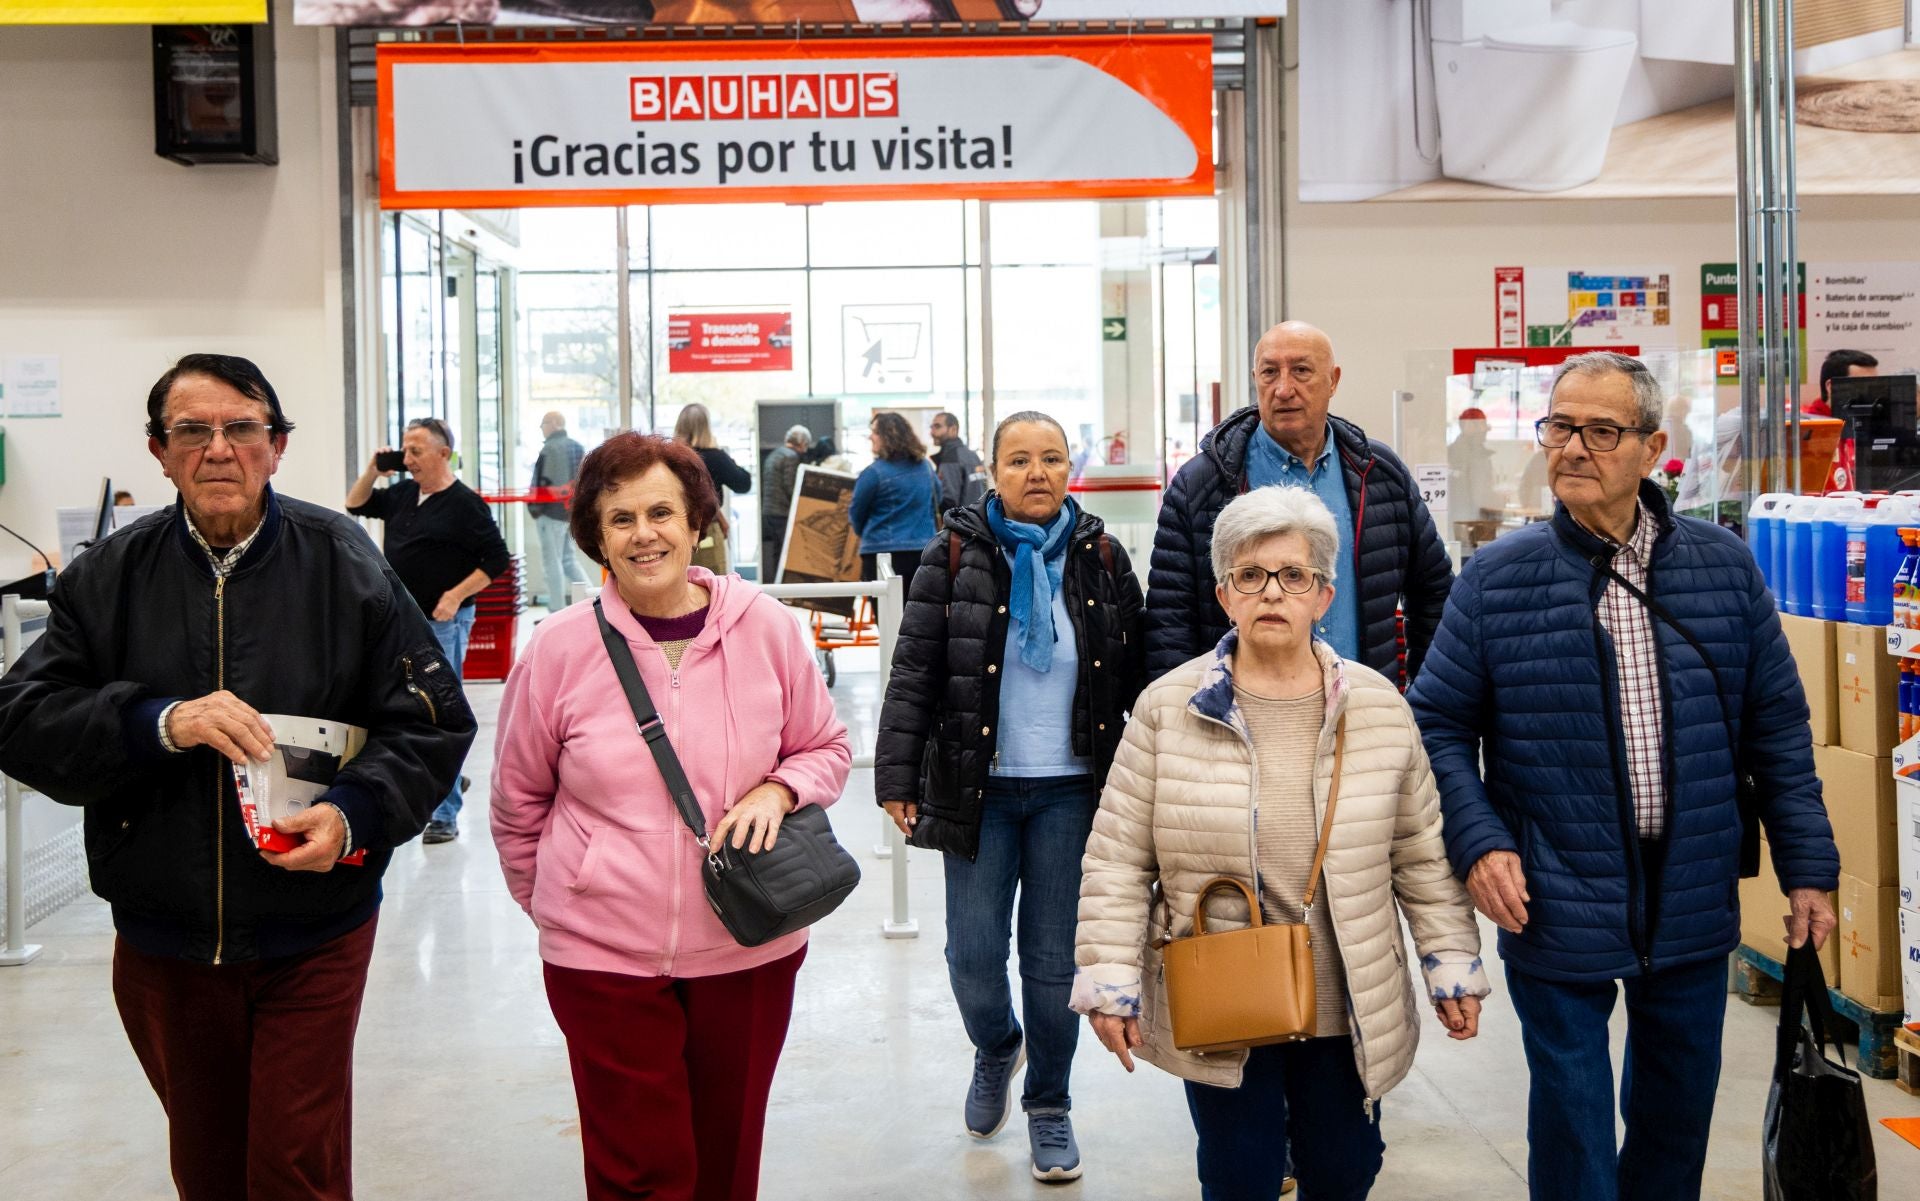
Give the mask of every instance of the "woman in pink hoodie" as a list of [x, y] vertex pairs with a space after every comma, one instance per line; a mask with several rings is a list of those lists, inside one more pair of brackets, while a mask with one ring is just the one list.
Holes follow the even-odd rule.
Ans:
[[[747, 1201], [757, 1194], [765, 1107], [806, 945], [805, 931], [751, 949], [736, 944], [703, 899], [701, 849], [680, 817], [629, 711], [590, 605], [575, 605], [543, 622], [508, 680], [500, 714], [492, 793], [492, 829], [510, 892], [537, 924], [549, 1002], [567, 1042], [579, 1106], [588, 1197]], [[628, 432], [612, 437], [584, 458], [569, 517], [575, 542], [611, 573], [599, 601], [612, 628], [625, 638], [703, 810], [713, 839], [756, 850], [776, 840], [783, 817], [800, 804], [830, 805], [842, 791], [851, 765], [848, 738], [792, 613], [748, 583], [689, 565], [693, 550], [718, 507], [706, 469], [691, 448]]]

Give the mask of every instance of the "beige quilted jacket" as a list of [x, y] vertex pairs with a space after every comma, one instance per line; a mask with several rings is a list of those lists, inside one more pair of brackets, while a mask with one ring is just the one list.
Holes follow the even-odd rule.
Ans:
[[[1254, 883], [1256, 801], [1251, 741], [1233, 696], [1230, 654], [1237, 637], [1231, 631], [1218, 648], [1151, 683], [1136, 704], [1102, 796], [1084, 861], [1072, 1006], [1080, 1012], [1140, 1016], [1146, 1043], [1139, 1056], [1182, 1079], [1237, 1088], [1247, 1052], [1187, 1053], [1173, 1047], [1158, 953], [1151, 944], [1163, 936], [1167, 907], [1149, 903], [1156, 882], [1171, 906], [1172, 937], [1190, 934], [1196, 894], [1207, 881], [1222, 874]], [[1430, 998], [1487, 995], [1476, 919], [1444, 853], [1438, 795], [1415, 724], [1403, 698], [1384, 677], [1317, 644], [1328, 699], [1314, 771], [1317, 820], [1325, 818], [1336, 728], [1343, 713], [1347, 723], [1342, 785], [1324, 864], [1324, 890], [1347, 980], [1349, 1016], [1357, 1068], [1371, 1103], [1399, 1083], [1412, 1065], [1421, 1022], [1432, 1021], [1430, 1003], [1414, 998], [1395, 900], [1411, 929]], [[1208, 908], [1209, 930], [1242, 928], [1248, 921], [1243, 898], [1216, 893]]]

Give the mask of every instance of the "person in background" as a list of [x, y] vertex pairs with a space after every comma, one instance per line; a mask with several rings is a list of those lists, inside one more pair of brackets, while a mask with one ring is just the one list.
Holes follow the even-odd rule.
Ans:
[[1847, 349], [1840, 349], [1830, 352], [1824, 359], [1819, 372], [1819, 396], [1802, 407], [1802, 413], [1807, 416], [1832, 417], [1832, 383], [1835, 379], [1878, 376], [1879, 361], [1876, 357], [1863, 351]]
[[[994, 495], [948, 512], [946, 531], [926, 543], [904, 613], [876, 741], [875, 794], [912, 845], [944, 851], [948, 964], [952, 988], [976, 1057], [963, 1115], [968, 1134], [985, 1139], [997, 1133], [1011, 1113], [1013, 1076], [1027, 1060], [1024, 1094], [1033, 1176], [1044, 1181], [1076, 1180], [1083, 1170], [1070, 1119], [1069, 1080], [1079, 1023], [1068, 1007], [1081, 856], [1128, 705], [1142, 684], [1140, 589], [1124, 550], [1067, 495], [1069, 462], [1065, 431], [1047, 414], [1024, 411], [1005, 418], [993, 436]], [[1013, 1014], [1007, 963], [1017, 894], [1025, 1032]]]
[[719, 446], [712, 431], [708, 411], [703, 404], [692, 403], [683, 407], [675, 421], [674, 440], [695, 450], [707, 470], [719, 499], [712, 522], [695, 551], [693, 563], [707, 568], [718, 576], [726, 574], [732, 569], [729, 547], [730, 521], [726, 514], [725, 488], [737, 493], [746, 493], [752, 489], [752, 475]]
[[[419, 418], [408, 423], [402, 442], [407, 479], [376, 489], [374, 479], [395, 473], [379, 468], [379, 455], [392, 448], [380, 447], [350, 489], [345, 503], [349, 513], [385, 522], [384, 555], [428, 621], [458, 687], [476, 614], [475, 596], [510, 565], [511, 556], [486, 503], [453, 473], [453, 435], [438, 418]], [[457, 777], [436, 809], [422, 837], [423, 844], [440, 844], [456, 839], [466, 783]]]
[[859, 538], [864, 580], [878, 580], [878, 556], [888, 553], [893, 573], [903, 579], [903, 594], [911, 597], [913, 576], [921, 560], [921, 551], [934, 533], [941, 487], [923, 446], [904, 417], [894, 412], [875, 413], [869, 427], [874, 461], [857, 476], [849, 514], [852, 527]]
[[[147, 398], [148, 446], [179, 498], [75, 558], [49, 596], [47, 628], [0, 680], [0, 770], [61, 803], [83, 807], [90, 886], [109, 903], [113, 922], [112, 993], [129, 1041], [164, 1109], [172, 1179], [181, 1201], [281, 1198], [350, 1199], [354, 1041], [378, 919], [381, 880], [395, 848], [418, 833], [476, 735], [476, 724], [422, 614], [360, 528], [337, 512], [279, 494], [270, 485], [294, 428], [258, 366], [234, 355], [189, 354], [159, 378]], [[258, 850], [241, 817], [234, 769], [274, 755], [274, 735], [262, 712], [351, 722], [366, 729], [366, 742], [311, 808], [273, 823], [301, 844], [283, 855]], [[339, 865], [342, 856], [365, 851], [365, 862]]]
[[[1451, 566], [1435, 524], [1406, 465], [1384, 444], [1328, 410], [1341, 376], [1328, 335], [1304, 322], [1288, 321], [1270, 328], [1255, 347], [1253, 373], [1257, 403], [1230, 415], [1203, 438], [1199, 452], [1175, 474], [1160, 510], [1148, 582], [1148, 670], [1158, 676], [1213, 647], [1230, 626], [1217, 597], [1210, 556], [1211, 528], [1218, 514], [1235, 496], [1267, 484], [1308, 486], [1327, 506], [1339, 528], [1337, 571], [1354, 585], [1336, 597], [1315, 632], [1343, 657], [1363, 663], [1403, 686], [1417, 675], [1452, 581]], [[1399, 643], [1404, 625], [1404, 666]]]
[[[1412, 715], [1393, 681], [1336, 653], [1313, 632], [1336, 595], [1338, 527], [1324, 504], [1304, 488], [1264, 486], [1234, 499], [1218, 515], [1211, 544], [1216, 597], [1234, 624], [1216, 647], [1153, 682], [1134, 705], [1087, 844], [1072, 1002], [1130, 1072], [1133, 1052], [1184, 1080], [1197, 1138], [1202, 1201], [1273, 1201], [1285, 1190], [1290, 1142], [1303, 1196], [1314, 1201], [1358, 1201], [1369, 1194], [1384, 1152], [1377, 1102], [1412, 1069], [1420, 1025], [1402, 942], [1401, 915], [1410, 927], [1425, 984], [1422, 994], [1453, 1039], [1474, 1038], [1487, 983], [1473, 909], [1447, 863], [1438, 795]], [[1175, 1047], [1160, 960], [1164, 939], [1189, 937], [1203, 888], [1222, 875], [1250, 886], [1266, 922], [1307, 925], [1314, 971], [1316, 1025], [1308, 1039], [1198, 1055]], [[1208, 904], [1208, 931], [1248, 925], [1245, 903], [1227, 895]], [[1321, 875], [1313, 875], [1322, 829], [1330, 817]]]
[[985, 496], [988, 487], [987, 479], [979, 456], [964, 440], [961, 434], [959, 418], [951, 412], [940, 412], [930, 423], [929, 432], [936, 449], [931, 458], [941, 485], [940, 513], [944, 514], [954, 507], [972, 504]]
[[[568, 605], [568, 583], [587, 583], [570, 541], [567, 503], [563, 501], [530, 502], [526, 508], [533, 519], [542, 554], [543, 578], [547, 591], [545, 602], [548, 610], [557, 610]], [[531, 488], [569, 489], [577, 476], [585, 451], [581, 443], [567, 435], [566, 418], [560, 411], [550, 411], [542, 419], [540, 428], [545, 440], [532, 470]]]
[[545, 620], [510, 673], [500, 711], [492, 796], [492, 828], [508, 890], [537, 926], [547, 994], [572, 1063], [589, 1200], [750, 1201], [759, 1194], [761, 1149], [769, 1091], [787, 1030], [806, 930], [751, 948], [737, 945], [706, 902], [699, 883], [706, 852], [683, 822], [639, 732], [601, 634], [599, 614], [629, 649], [705, 817], [712, 843], [758, 851], [778, 839], [783, 818], [799, 805], [831, 805], [842, 793], [852, 764], [848, 736], [792, 613], [748, 582], [691, 564], [694, 547], [712, 521], [718, 500], [702, 459], [680, 442], [629, 432], [607, 438], [583, 462], [570, 519], [579, 547], [609, 572], [596, 605], [576, 605]]
[[[1424, 669], [1408, 694], [1440, 787], [1449, 857], [1480, 910], [1501, 928], [1499, 945], [1530, 1071], [1528, 1180], [1535, 1201], [1687, 1201], [1700, 1195], [1721, 1055], [1727, 955], [1740, 940], [1736, 887], [1745, 822], [1761, 822], [1791, 908], [1786, 942], [1821, 944], [1836, 925], [1827, 892], [1837, 886], [1839, 863], [1812, 756], [1807, 702], [1770, 594], [1744, 541], [1714, 524], [1672, 514], [1663, 490], [1645, 476], [1663, 456], [1661, 388], [1639, 359], [1592, 351], [1561, 364], [1537, 429], [1557, 504], [1552, 520], [1506, 534], [1471, 558], [1450, 597]], [[1619, 1102], [1626, 1140], [1617, 1146], [1609, 1018], [1624, 991], [1627, 1035]], [[1753, 777], [1752, 813], [1739, 795], [1739, 772]]]
[[114, 492], [112, 500], [114, 506], [134, 506], [136, 502], [132, 493], [125, 490], [119, 490]]
[[791, 512], [797, 474], [804, 454], [813, 444], [812, 432], [804, 425], [796, 424], [787, 431], [782, 445], [770, 452], [762, 466], [761, 483], [762, 508], [761, 513], [762, 550], [760, 579], [765, 583], [777, 582], [786, 526]]

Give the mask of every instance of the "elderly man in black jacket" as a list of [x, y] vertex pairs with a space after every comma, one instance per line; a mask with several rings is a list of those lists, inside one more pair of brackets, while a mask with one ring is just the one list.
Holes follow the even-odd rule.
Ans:
[[[1405, 686], [1415, 676], [1443, 612], [1453, 573], [1436, 529], [1406, 466], [1385, 444], [1369, 439], [1361, 428], [1327, 412], [1341, 376], [1328, 335], [1305, 322], [1287, 321], [1270, 328], [1256, 346], [1253, 370], [1258, 403], [1233, 414], [1202, 438], [1199, 452], [1178, 470], [1162, 503], [1150, 566], [1146, 619], [1147, 667], [1152, 679], [1213, 648], [1230, 626], [1215, 598], [1210, 555], [1214, 520], [1227, 503], [1250, 488], [1279, 484], [1307, 487], [1328, 505], [1341, 534], [1337, 576], [1352, 583], [1314, 632], [1344, 657], [1363, 663]], [[1399, 614], [1404, 609], [1405, 655], [1401, 658]]]
[[[343, 515], [278, 495], [268, 486], [292, 430], [267, 379], [247, 359], [196, 353], [164, 374], [148, 396], [149, 448], [179, 492], [178, 502], [87, 550], [58, 577], [46, 632], [0, 680], [0, 769], [60, 802], [83, 806], [92, 888], [111, 905], [116, 931], [113, 991], [129, 1039], [168, 1115], [172, 1174], [183, 1201], [245, 1197], [350, 1198], [351, 1062], [385, 868], [395, 846], [416, 835], [455, 776], [477, 726], [424, 617], [363, 532]], [[235, 767], [272, 756], [275, 736], [263, 714], [298, 716], [363, 726], [367, 740], [314, 805], [274, 824], [297, 845], [281, 854], [260, 850], [241, 819]]]

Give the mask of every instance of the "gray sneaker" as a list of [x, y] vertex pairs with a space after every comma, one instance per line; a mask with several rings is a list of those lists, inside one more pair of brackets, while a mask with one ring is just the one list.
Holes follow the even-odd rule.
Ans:
[[1082, 1175], [1081, 1158], [1068, 1112], [1059, 1110], [1029, 1111], [1027, 1116], [1032, 1163], [1032, 1174], [1035, 1179], [1046, 1182], [1064, 1182], [1076, 1180]]
[[1025, 1061], [1024, 1041], [1010, 1056], [998, 1057], [976, 1052], [973, 1074], [965, 1103], [965, 1122], [968, 1133], [978, 1139], [991, 1138], [999, 1132], [1010, 1116], [1013, 1105], [1011, 1086], [1013, 1079]]

